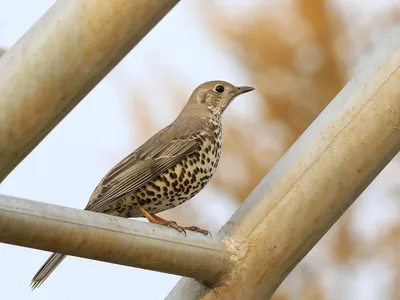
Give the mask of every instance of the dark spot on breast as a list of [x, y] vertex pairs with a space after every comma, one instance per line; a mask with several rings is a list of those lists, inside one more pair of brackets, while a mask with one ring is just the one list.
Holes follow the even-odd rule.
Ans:
[[211, 161], [209, 157], [207, 157], [207, 163], [210, 163]]
[[189, 184], [189, 180], [188, 179], [184, 179], [186, 180], [182, 183], [185, 185], [188, 185]]
[[170, 172], [169, 174], [172, 179], [176, 179], [177, 178], [177, 174], [174, 172]]
[[205, 160], [203, 159], [201, 159], [201, 164], [204, 165], [205, 164]]
[[[163, 196], [161, 194], [157, 194], [157, 198], [161, 198]], [[153, 199], [154, 199], [154, 198], [153, 197]]]
[[160, 191], [162, 189], [160, 187], [152, 182], [150, 182], [151, 187], [153, 187], [156, 191]]
[[156, 194], [154, 192], [150, 190], [146, 190], [147, 195], [149, 196], [153, 196]]
[[165, 185], [163, 188], [163, 191], [168, 191], [168, 189]]

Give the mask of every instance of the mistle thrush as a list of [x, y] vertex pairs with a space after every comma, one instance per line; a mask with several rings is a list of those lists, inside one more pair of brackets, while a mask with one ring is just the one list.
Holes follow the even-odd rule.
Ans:
[[[105, 175], [92, 194], [85, 210], [129, 218], [144, 217], [150, 222], [171, 227], [179, 231], [190, 230], [206, 234], [210, 232], [194, 226], [188, 227], [182, 227], [171, 221], [165, 220], [155, 215], [160, 212], [177, 206], [192, 198], [207, 184], [217, 168], [221, 153], [222, 126], [221, 121], [222, 114], [235, 97], [255, 89], [251, 87], [237, 87], [227, 82], [221, 81], [209, 81], [197, 87], [192, 94], [182, 111], [172, 123], [154, 135], [136, 150], [121, 161]], [[33, 289], [41, 285], [65, 257], [63, 254], [53, 253], [33, 278], [31, 284]]]

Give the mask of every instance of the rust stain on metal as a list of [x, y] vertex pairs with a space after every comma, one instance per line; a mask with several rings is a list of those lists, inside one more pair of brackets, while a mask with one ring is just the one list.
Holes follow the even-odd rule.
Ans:
[[22, 102], [19, 111], [11, 118], [12, 122], [8, 126], [10, 129], [7, 136], [11, 143], [19, 139], [23, 136], [26, 136], [26, 143], [30, 140], [30, 136], [35, 129], [35, 124], [40, 124], [46, 113], [46, 107], [51, 100], [51, 96], [47, 88], [42, 87], [36, 98], [26, 97]]

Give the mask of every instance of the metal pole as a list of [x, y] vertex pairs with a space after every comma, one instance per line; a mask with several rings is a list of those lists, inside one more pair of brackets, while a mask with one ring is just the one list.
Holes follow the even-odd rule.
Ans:
[[192, 232], [187, 232], [187, 236], [173, 229], [144, 222], [116, 217], [38, 202], [0, 195], [0, 242], [77, 256], [102, 261], [191, 277], [212, 283], [216, 282], [227, 269], [229, 257], [220, 238], [207, 236]]
[[104, 1], [100, 0], [59, 0], [49, 10], [0, 60], [0, 183], [13, 169], [57, 124], [160, 20], [179, 0], [161, 0], [157, 1], [135, 0]]
[[222, 282], [216, 287], [212, 289], [192, 279], [182, 279], [166, 298], [172, 300], [183, 299], [187, 300], [196, 299], [212, 300], [219, 299], [269, 299], [284, 279], [391, 160], [400, 150], [400, 28], [396, 28], [386, 44], [381, 45], [375, 55], [367, 61], [367, 65], [353, 78], [290, 149], [252, 193], [245, 202], [221, 230], [220, 234], [231, 251], [237, 253], [233, 258], [230, 271]]

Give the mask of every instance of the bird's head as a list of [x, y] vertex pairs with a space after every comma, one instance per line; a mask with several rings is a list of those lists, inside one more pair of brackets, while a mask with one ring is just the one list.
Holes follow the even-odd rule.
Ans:
[[240, 95], [254, 90], [254, 87], [244, 86], [240, 86], [238, 87], [224, 81], [211, 81], [204, 83], [197, 87], [192, 94], [188, 102], [197, 106], [199, 105], [206, 108], [213, 114], [219, 117], [225, 110], [228, 106], [236, 97]]

